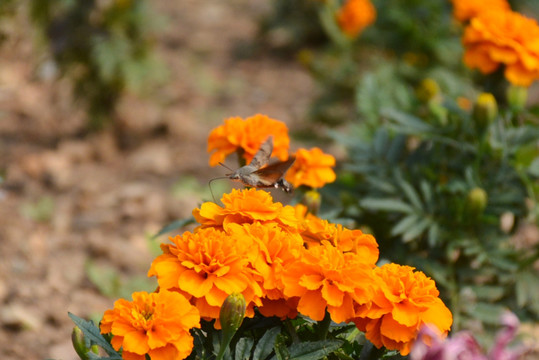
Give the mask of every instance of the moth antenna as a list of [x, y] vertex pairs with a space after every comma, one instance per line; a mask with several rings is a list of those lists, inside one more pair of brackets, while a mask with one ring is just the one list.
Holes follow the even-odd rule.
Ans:
[[[220, 165], [233, 172], [235, 171], [224, 164], [220, 162], [219, 161], [219, 165]], [[220, 179], [218, 178], [217, 178], [215, 179]]]
[[217, 202], [215, 198], [212, 190], [211, 183], [215, 180], [223, 179], [227, 179], [229, 177], [224, 176], [223, 177], [219, 177], [215, 178], [209, 180], [208, 184], [210, 191], [211, 194], [214, 202], [215, 203], [217, 204]]

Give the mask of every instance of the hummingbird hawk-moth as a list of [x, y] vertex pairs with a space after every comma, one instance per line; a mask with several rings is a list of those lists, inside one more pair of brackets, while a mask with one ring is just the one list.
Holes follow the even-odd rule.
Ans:
[[273, 139], [271, 135], [260, 147], [249, 164], [242, 167], [231, 173], [226, 175], [230, 180], [239, 181], [245, 185], [258, 188], [269, 188], [271, 187], [280, 188], [288, 193], [292, 191], [293, 187], [284, 178], [287, 171], [295, 161], [295, 157], [291, 156], [288, 160], [276, 162], [268, 165], [273, 149]]

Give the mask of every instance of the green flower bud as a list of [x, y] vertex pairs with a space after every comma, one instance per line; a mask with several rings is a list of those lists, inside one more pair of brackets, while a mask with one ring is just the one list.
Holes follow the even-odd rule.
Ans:
[[476, 217], [481, 215], [485, 209], [488, 201], [488, 194], [481, 188], [478, 187], [471, 189], [467, 196], [466, 204], [466, 208], [468, 213], [468, 215]]
[[476, 127], [478, 131], [483, 132], [490, 123], [492, 123], [498, 114], [498, 108], [496, 100], [494, 96], [490, 93], [482, 93], [478, 96], [473, 112], [473, 117], [475, 121]]
[[321, 196], [319, 192], [315, 190], [310, 190], [305, 193], [305, 194], [302, 200], [302, 202], [307, 208], [308, 213], [314, 214], [315, 216], [320, 208], [321, 202]]
[[525, 106], [527, 101], [528, 93], [528, 88], [520, 86], [512, 85], [507, 89], [506, 97], [507, 95], [507, 100], [509, 104], [514, 111], [518, 111], [523, 110]]
[[223, 357], [234, 335], [239, 328], [245, 316], [246, 306], [245, 300], [242, 294], [237, 293], [233, 293], [226, 298], [220, 310], [219, 320], [221, 325], [223, 335], [221, 341], [219, 352], [215, 360], [221, 360]]
[[430, 78], [427, 78], [422, 81], [416, 89], [416, 95], [420, 101], [426, 103], [433, 99], [439, 96], [441, 92], [439, 86], [436, 81]]
[[242, 294], [238, 293], [233, 293], [226, 298], [220, 310], [220, 317], [219, 317], [222, 329], [224, 333], [231, 331], [234, 334], [240, 326], [244, 318], [246, 309], [246, 303], [244, 298]]
[[81, 329], [76, 325], [73, 329], [71, 339], [72, 337], [72, 343], [74, 348], [80, 359], [85, 360], [89, 359], [88, 353], [90, 350], [96, 354], [98, 354], [98, 350], [97, 345], [94, 345], [89, 348], [88, 347], [89, 344], [87, 344], [83, 333]]

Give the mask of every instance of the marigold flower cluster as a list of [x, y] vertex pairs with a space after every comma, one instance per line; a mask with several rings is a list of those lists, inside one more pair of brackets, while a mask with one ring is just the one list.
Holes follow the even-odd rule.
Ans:
[[355, 322], [377, 346], [385, 346], [389, 349], [399, 349], [403, 354], [407, 353], [421, 323], [433, 323], [442, 332], [447, 332], [451, 323], [451, 314], [440, 300], [433, 282], [421, 273], [413, 272], [406, 267], [390, 271], [391, 267], [377, 268], [378, 246], [373, 236], [335, 224], [307, 213], [304, 205], [290, 206], [275, 202], [267, 191], [254, 189], [244, 189], [225, 194], [222, 199], [222, 206], [207, 201], [192, 212], [199, 225], [193, 232], [187, 232], [169, 239], [173, 243], [161, 245], [163, 253], [154, 260], [147, 275], [157, 277], [160, 289], [179, 293], [197, 308], [203, 320], [218, 320], [220, 306], [229, 294], [238, 293], [243, 295], [247, 303], [246, 317], [253, 317], [256, 309], [264, 316], [277, 316], [281, 318], [293, 318], [299, 313], [317, 321], [323, 320], [327, 311], [334, 322]]
[[356, 37], [368, 26], [375, 22], [376, 16], [376, 10], [372, 3], [368, 0], [347, 0], [346, 2], [339, 10], [336, 14], [336, 20], [343, 33], [352, 38]]
[[467, 66], [473, 69], [478, 69], [485, 74], [491, 73], [503, 66], [505, 78], [512, 84], [525, 87], [530, 86], [532, 82], [539, 78], [539, 47], [537, 41], [539, 37], [539, 26], [536, 20], [526, 17], [519, 13], [511, 11], [508, 4], [505, 0], [490, 1], [487, 7], [483, 1], [453, 0], [455, 17], [462, 21], [469, 19], [469, 23], [465, 29], [462, 41], [465, 48], [464, 61]]

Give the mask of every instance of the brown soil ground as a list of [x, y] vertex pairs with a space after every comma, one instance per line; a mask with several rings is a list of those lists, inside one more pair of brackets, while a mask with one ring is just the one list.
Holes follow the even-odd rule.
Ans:
[[[77, 359], [69, 341], [73, 324], [67, 315], [68, 311], [86, 318], [98, 318], [119, 296], [142, 287], [136, 280], [144, 277], [156, 252], [156, 245], [147, 239], [169, 221], [190, 215], [192, 209], [209, 196], [206, 185], [209, 178], [223, 175], [223, 169], [209, 168], [206, 141], [209, 131], [228, 117], [263, 113], [286, 122], [292, 129], [302, 122], [308, 105], [314, 94], [314, 85], [308, 74], [294, 62], [261, 55], [246, 59], [239, 59], [233, 55], [239, 44], [252, 41], [257, 31], [257, 20], [270, 10], [268, 1], [236, 0], [175, 1], [157, 0], [152, 2], [156, 11], [169, 19], [158, 40], [158, 51], [169, 72], [168, 81], [148, 97], [142, 98], [128, 94], [121, 101], [116, 128], [82, 136], [77, 135], [84, 126], [83, 109], [72, 101], [67, 80], [47, 80], [39, 76], [40, 51], [33, 40], [31, 31], [24, 14], [6, 24], [9, 36], [0, 49], [0, 169], [5, 175], [0, 190], [0, 351], [4, 359]], [[107, 287], [111, 282], [111, 271], [117, 275], [120, 289]], [[104, 286], [98, 289], [92, 275]]]

